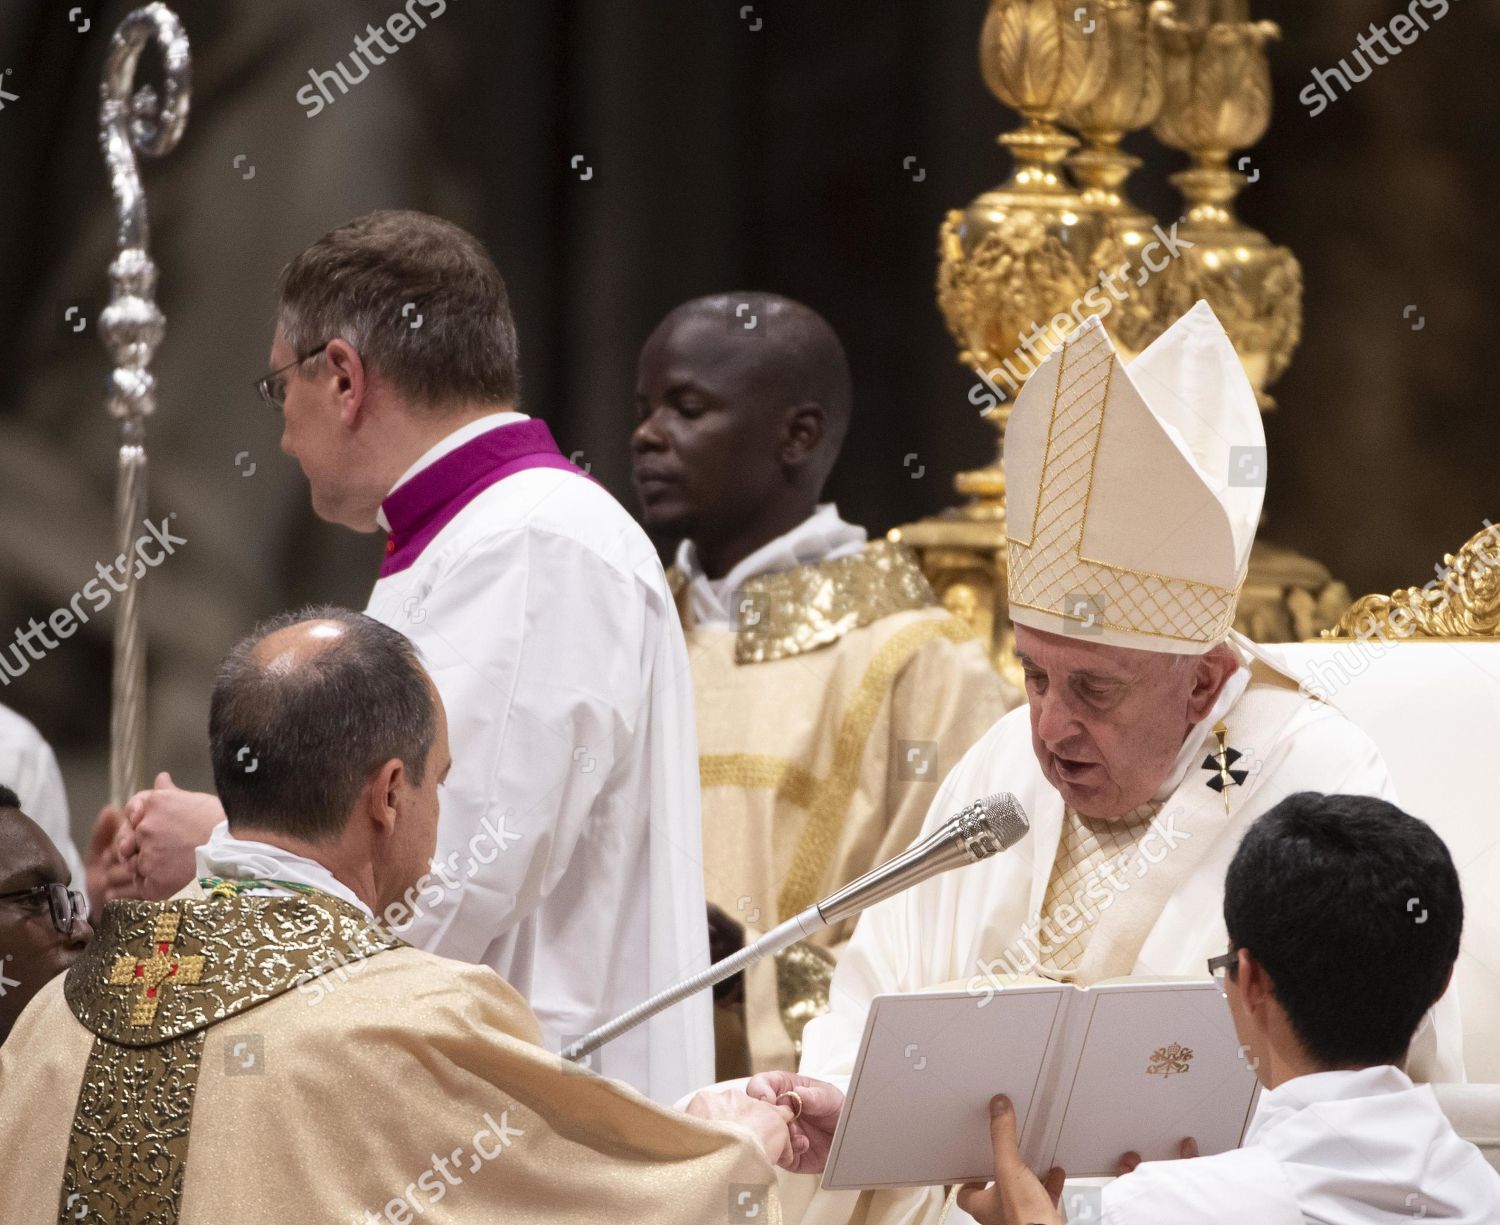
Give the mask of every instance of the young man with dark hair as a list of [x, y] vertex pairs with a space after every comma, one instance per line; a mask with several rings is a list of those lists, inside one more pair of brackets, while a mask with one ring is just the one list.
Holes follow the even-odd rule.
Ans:
[[[302, 465], [318, 515], [359, 532], [387, 531], [386, 554], [366, 612], [415, 641], [447, 706], [458, 765], [443, 798], [436, 861], [444, 886], [406, 934], [425, 949], [494, 968], [527, 996], [555, 1050], [707, 964], [691, 670], [665, 573], [647, 535], [616, 500], [563, 456], [543, 421], [520, 413], [517, 341], [504, 281], [478, 240], [449, 221], [405, 210], [372, 212], [330, 232], [295, 258], [280, 276], [277, 326], [260, 395], [283, 420], [282, 448]], [[710, 1000], [702, 994], [681, 1002], [601, 1049], [596, 1066], [662, 1102], [712, 1079]], [[190, 878], [195, 848], [223, 816], [216, 799], [177, 790], [166, 780], [126, 804], [131, 828], [121, 840], [150, 897], [166, 896]]]
[[0, 786], [0, 1043], [4, 1042], [27, 1004], [46, 983], [69, 968], [91, 937], [86, 898], [73, 888], [69, 864], [44, 830], [21, 810], [21, 801], [9, 786]]
[[[1251, 826], [1228, 869], [1223, 906], [1231, 951], [1209, 963], [1210, 972], [1220, 975], [1237, 1032], [1265, 1090], [1243, 1148], [1189, 1161], [1142, 1163], [1131, 1153], [1121, 1161], [1125, 1175], [1103, 1189], [1102, 1225], [1305, 1225], [1366, 1225], [1417, 1220], [1483, 1225], [1500, 1221], [1500, 1178], [1475, 1147], [1456, 1136], [1428, 1086], [1415, 1086], [1398, 1067], [1422, 1018], [1447, 989], [1459, 949], [1464, 909], [1457, 873], [1445, 844], [1427, 825], [1380, 798], [1301, 792], [1287, 797]], [[961, 1191], [958, 1203], [983, 1225], [1063, 1225], [1052, 1201], [1063, 1172], [1051, 1171], [1046, 1189], [1019, 1159], [1014, 1112], [1006, 1098], [991, 1103], [998, 1181], [987, 1190], [974, 1185]]]

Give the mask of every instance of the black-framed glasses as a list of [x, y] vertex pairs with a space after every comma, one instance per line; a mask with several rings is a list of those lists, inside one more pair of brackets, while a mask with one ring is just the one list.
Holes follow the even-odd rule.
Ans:
[[1236, 971], [1239, 949], [1232, 949], [1227, 953], [1208, 959], [1207, 966], [1210, 977], [1217, 979], [1222, 970], [1228, 978], [1233, 978]]
[[60, 883], [49, 883], [28, 889], [0, 894], [0, 902], [11, 901], [39, 902], [45, 897], [52, 922], [57, 931], [65, 937], [71, 937], [75, 932], [77, 922], [88, 920], [90, 908], [87, 896]]
[[273, 411], [279, 413], [284, 411], [286, 395], [285, 373], [304, 362], [322, 353], [332, 341], [330, 339], [281, 368], [257, 380], [255, 386], [265, 404]]

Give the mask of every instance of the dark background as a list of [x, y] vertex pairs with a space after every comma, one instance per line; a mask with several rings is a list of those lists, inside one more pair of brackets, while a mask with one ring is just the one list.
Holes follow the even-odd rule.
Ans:
[[[177, 7], [194, 46], [193, 111], [181, 146], [144, 169], [168, 335], [156, 359], [160, 407], [150, 427], [151, 507], [190, 542], [146, 581], [152, 676], [150, 763], [206, 786], [205, 705], [216, 658], [261, 615], [313, 598], [363, 606], [381, 545], [314, 520], [298, 468], [277, 450], [278, 426], [251, 391], [270, 344], [273, 277], [287, 259], [330, 227], [374, 206], [424, 207], [480, 234], [509, 282], [523, 343], [524, 405], [631, 507], [626, 453], [636, 350], [657, 319], [679, 300], [720, 289], [773, 290], [804, 300], [827, 315], [849, 348], [859, 396], [856, 423], [829, 493], [874, 533], [952, 504], [951, 473], [989, 459], [994, 435], [966, 398], [971, 385], [934, 304], [935, 233], [944, 213], [1002, 180], [1008, 164], [993, 138], [1016, 121], [982, 86], [976, 56], [985, 0], [754, 0], [632, 0], [459, 0], [348, 94], [310, 119], [294, 97], [309, 75], [351, 54], [354, 35], [398, 11], [396, 0], [184, 0]], [[1272, 462], [1264, 536], [1323, 561], [1357, 593], [1418, 583], [1496, 512], [1493, 298], [1500, 0], [1459, 0], [1420, 40], [1314, 119], [1296, 100], [1312, 73], [1351, 53], [1359, 33], [1403, 8], [1392, 0], [1259, 0], [1253, 13], [1283, 25], [1271, 58], [1277, 99], [1269, 136], [1249, 153], [1261, 177], [1241, 198], [1241, 215], [1301, 257], [1306, 279], [1305, 336], [1267, 424]], [[102, 406], [108, 360], [92, 325], [106, 297], [115, 215], [97, 144], [98, 84], [108, 33], [131, 6], [78, 0], [2, 0], [0, 84], [17, 96], [0, 114], [0, 637], [65, 603], [110, 555], [115, 431]], [[81, 828], [102, 801], [109, 663], [107, 616], [0, 692], [56, 742]], [[1166, 176], [1184, 161], [1142, 132], [1128, 142], [1148, 162], [1131, 183], [1135, 200], [1160, 217], [1181, 213]], [[63, 325], [70, 304], [90, 321], [81, 334]]]

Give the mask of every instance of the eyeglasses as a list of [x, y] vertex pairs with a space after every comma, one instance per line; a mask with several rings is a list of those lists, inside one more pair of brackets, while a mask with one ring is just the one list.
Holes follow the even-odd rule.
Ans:
[[314, 349], [296, 358], [293, 362], [257, 380], [255, 386], [265, 404], [274, 412], [280, 413], [284, 410], [287, 391], [283, 375], [288, 371], [323, 352], [331, 341], [324, 342]]
[[1233, 949], [1226, 953], [1208, 960], [1207, 966], [1210, 977], [1220, 981], [1221, 991], [1223, 987], [1223, 980], [1219, 980], [1219, 974], [1222, 970], [1228, 979], [1234, 979], [1239, 955], [1239, 949]]
[[49, 907], [51, 920], [57, 931], [65, 937], [73, 936], [78, 922], [87, 920], [90, 913], [89, 901], [85, 895], [62, 884], [48, 883], [41, 886], [0, 895], [0, 901], [24, 901], [39, 906], [42, 899], [46, 899]]

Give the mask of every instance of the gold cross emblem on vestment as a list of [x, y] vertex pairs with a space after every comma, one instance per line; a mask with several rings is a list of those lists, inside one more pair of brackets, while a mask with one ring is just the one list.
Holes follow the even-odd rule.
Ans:
[[164, 984], [194, 984], [200, 981], [205, 962], [204, 956], [177, 956], [174, 950], [180, 918], [178, 912], [164, 912], [156, 918], [152, 953], [144, 961], [128, 954], [117, 958], [108, 979], [109, 984], [115, 986], [141, 985], [141, 993], [131, 1004], [130, 1025], [143, 1027], [152, 1024], [160, 999], [160, 992]]

